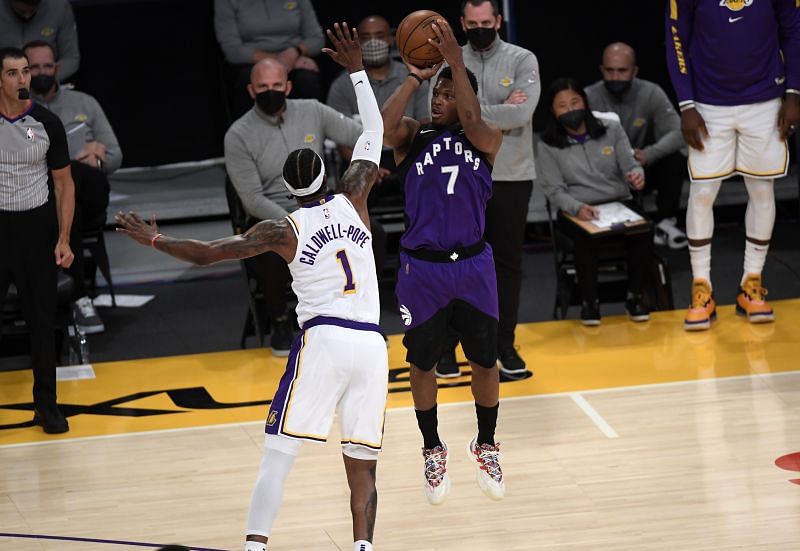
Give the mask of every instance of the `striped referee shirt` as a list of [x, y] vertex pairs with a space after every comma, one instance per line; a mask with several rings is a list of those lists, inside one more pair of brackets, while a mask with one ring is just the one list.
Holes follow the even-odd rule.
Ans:
[[40, 207], [48, 201], [49, 190], [52, 186], [52, 169], [60, 169], [69, 165], [70, 161], [64, 126], [58, 117], [48, 110], [35, 102], [31, 102], [31, 106], [23, 114], [11, 119], [0, 114], [0, 210], [17, 212], [30, 210]]

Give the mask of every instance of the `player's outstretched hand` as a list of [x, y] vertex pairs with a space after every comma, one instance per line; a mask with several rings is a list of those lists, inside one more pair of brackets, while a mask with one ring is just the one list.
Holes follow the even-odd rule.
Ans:
[[685, 142], [691, 147], [699, 151], [704, 151], [703, 138], [709, 136], [709, 134], [703, 118], [695, 108], [690, 108], [681, 112], [681, 129]]
[[333, 49], [325, 47], [322, 51], [331, 57], [334, 61], [347, 69], [349, 73], [357, 72], [363, 69], [362, 55], [361, 48], [356, 28], [349, 28], [346, 22], [334, 23], [334, 30], [327, 29], [326, 33], [334, 47]]
[[446, 62], [451, 66], [459, 64], [463, 64], [463, 53], [461, 47], [456, 40], [452, 30], [448, 22], [443, 19], [438, 19], [430, 25], [436, 35], [436, 39], [428, 39], [428, 42], [439, 50]]
[[118, 225], [117, 231], [121, 232], [126, 234], [139, 243], [144, 245], [151, 246], [153, 238], [159, 234], [155, 214], [152, 215], [151, 220], [149, 224], [140, 218], [136, 213], [131, 211], [126, 214], [121, 211], [115, 215], [115, 219]]

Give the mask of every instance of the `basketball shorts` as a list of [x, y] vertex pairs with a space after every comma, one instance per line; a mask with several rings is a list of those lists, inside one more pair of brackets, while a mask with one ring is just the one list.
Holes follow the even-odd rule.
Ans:
[[759, 179], [770, 179], [785, 176], [788, 168], [789, 154], [786, 142], [781, 139], [777, 125], [778, 113], [781, 106], [781, 98], [755, 104], [736, 106], [719, 106], [697, 103], [695, 108], [703, 118], [709, 133], [708, 137], [704, 138], [704, 151], [699, 151], [689, 147], [688, 161], [690, 177], [693, 182], [724, 179], [736, 174]]
[[401, 262], [396, 290], [401, 317], [405, 326], [404, 344], [407, 350], [407, 361], [424, 370], [431, 370], [441, 356], [443, 344], [449, 331], [458, 336], [468, 360], [487, 368], [493, 367], [497, 356], [497, 338], [498, 302], [496, 276], [491, 247], [487, 244], [480, 254], [453, 262], [433, 262], [415, 258], [402, 251], [400, 255]]
[[304, 325], [306, 329], [294, 340], [287, 365], [269, 409], [266, 425], [266, 433], [310, 441], [325, 442], [332, 426], [334, 415], [338, 413], [342, 444], [353, 444], [376, 450], [381, 449], [388, 384], [388, 362], [386, 344], [377, 326], [327, 318], [325, 324], [314, 325], [312, 319]]

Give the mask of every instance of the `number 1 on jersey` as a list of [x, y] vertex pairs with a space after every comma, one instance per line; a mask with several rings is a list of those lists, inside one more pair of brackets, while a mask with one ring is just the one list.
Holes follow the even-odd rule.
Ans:
[[356, 285], [353, 277], [353, 273], [350, 265], [346, 250], [342, 249], [336, 252], [337, 261], [339, 261], [345, 276], [345, 285], [343, 291], [344, 294], [352, 294], [356, 292]]
[[441, 174], [449, 174], [449, 178], [447, 186], [447, 194], [450, 195], [454, 194], [454, 189], [459, 170], [459, 165], [448, 165], [441, 167]]

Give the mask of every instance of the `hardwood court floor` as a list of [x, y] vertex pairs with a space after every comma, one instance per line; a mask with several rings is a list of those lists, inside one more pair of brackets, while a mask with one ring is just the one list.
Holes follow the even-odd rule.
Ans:
[[[505, 501], [493, 503], [481, 494], [463, 449], [474, 430], [474, 407], [470, 402], [466, 376], [440, 391], [440, 432], [452, 449], [448, 471], [454, 484], [447, 503], [431, 508], [421, 493], [420, 442], [407, 390], [400, 339], [393, 336], [389, 362], [393, 372], [384, 450], [377, 470], [380, 500], [375, 542], [381, 550], [666, 549], [800, 549], [800, 485], [789, 482], [800, 474], [776, 467], [775, 459], [800, 451], [797, 421], [800, 411], [800, 299], [775, 302], [778, 323], [754, 327], [735, 317], [731, 307], [720, 308], [720, 321], [710, 333], [686, 334], [681, 329], [682, 312], [658, 313], [647, 325], [635, 325], [620, 318], [604, 318], [601, 328], [589, 331], [573, 321], [529, 324], [518, 332], [523, 355], [536, 374], [527, 380], [503, 383], [499, 430], [508, 490]], [[180, 543], [206, 549], [240, 549], [252, 485], [257, 471], [263, 435], [264, 406], [280, 374], [280, 361], [259, 350], [94, 365], [95, 379], [59, 383], [60, 398], [72, 412], [70, 433], [62, 438], [45, 437], [37, 427], [0, 429], [0, 533], [34, 534], [145, 543]], [[272, 549], [350, 550], [351, 543], [347, 490], [335, 433], [325, 446], [306, 444], [288, 480], [284, 503], [273, 531]], [[30, 378], [26, 371], [0, 374], [0, 426], [29, 421], [30, 412], [18, 410], [29, 400]], [[133, 545], [0, 537], [0, 550], [142, 549]]]

